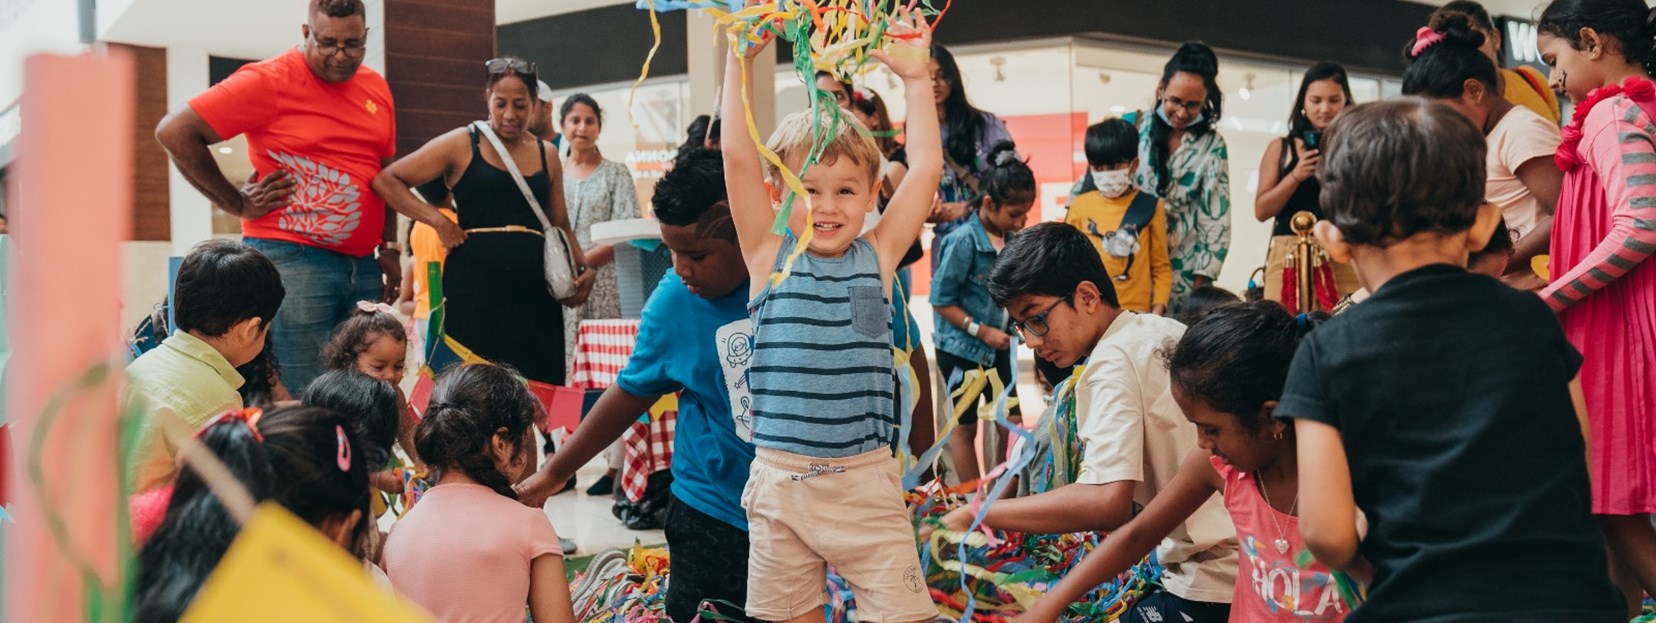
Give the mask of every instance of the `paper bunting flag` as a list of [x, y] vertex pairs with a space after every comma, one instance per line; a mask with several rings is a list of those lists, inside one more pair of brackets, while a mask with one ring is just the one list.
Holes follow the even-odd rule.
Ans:
[[560, 428], [567, 432], [574, 430], [580, 424], [585, 391], [579, 389], [549, 384], [531, 380], [526, 383], [530, 391], [542, 404], [546, 412], [546, 421], [541, 423], [542, 430], [549, 431]]
[[260, 505], [181, 619], [181, 623], [214, 623], [231, 620], [243, 623], [284, 623], [302, 620], [309, 623], [399, 623], [436, 622], [427, 614], [374, 583], [359, 561], [279, 505], [268, 501]]

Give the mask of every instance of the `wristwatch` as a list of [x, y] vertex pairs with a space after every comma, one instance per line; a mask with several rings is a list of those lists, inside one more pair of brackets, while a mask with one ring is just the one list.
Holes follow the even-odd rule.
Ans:
[[982, 326], [979, 322], [972, 318], [968, 317], [968, 323], [966, 329], [970, 336], [977, 337]]

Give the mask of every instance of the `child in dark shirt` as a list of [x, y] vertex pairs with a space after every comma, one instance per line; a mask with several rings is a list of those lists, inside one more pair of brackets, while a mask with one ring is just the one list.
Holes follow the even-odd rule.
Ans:
[[1541, 299], [1464, 269], [1470, 254], [1486, 246], [1501, 221], [1499, 208], [1484, 203], [1485, 141], [1478, 129], [1445, 105], [1403, 98], [1348, 110], [1329, 130], [1319, 175], [1327, 218], [1315, 232], [1336, 262], [1352, 262], [1372, 297], [1310, 334], [1295, 356], [1277, 415], [1296, 419], [1301, 500], [1300, 528], [1305, 544], [1324, 564], [1372, 581], [1368, 601], [1352, 612], [1347, 621], [1626, 621], [1620, 601], [1609, 582], [1603, 537], [1592, 516], [1580, 389], [1574, 381], [1582, 361]]

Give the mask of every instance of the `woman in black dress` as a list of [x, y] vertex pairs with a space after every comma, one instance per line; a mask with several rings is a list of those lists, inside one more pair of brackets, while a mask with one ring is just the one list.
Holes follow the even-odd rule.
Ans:
[[[565, 385], [562, 307], [584, 303], [594, 280], [589, 271], [577, 278], [577, 293], [563, 301], [553, 300], [544, 278], [542, 226], [491, 142], [470, 125], [443, 134], [382, 171], [373, 187], [398, 212], [435, 227], [451, 250], [444, 269], [445, 333], [473, 353], [492, 362], [511, 365], [530, 380]], [[561, 186], [563, 175], [555, 149], [526, 131], [537, 105], [535, 65], [513, 56], [489, 60], [486, 96], [489, 114], [488, 125], [501, 141], [554, 227], [562, 229], [573, 246], [577, 266], [584, 266], [584, 257], [570, 229]], [[411, 187], [441, 176], [452, 190], [459, 220], [457, 233], [444, 216], [409, 192]]]

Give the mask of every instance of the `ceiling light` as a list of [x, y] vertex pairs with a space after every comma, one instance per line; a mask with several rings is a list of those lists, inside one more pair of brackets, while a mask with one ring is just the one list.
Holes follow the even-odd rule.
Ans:
[[230, 154], [234, 153], [233, 148], [227, 146], [218, 148], [219, 153], [224, 154]]
[[1255, 74], [1249, 72], [1245, 77], [1245, 86], [1240, 89], [1239, 92], [1240, 97], [1244, 100], [1251, 100], [1253, 88], [1254, 86]]

